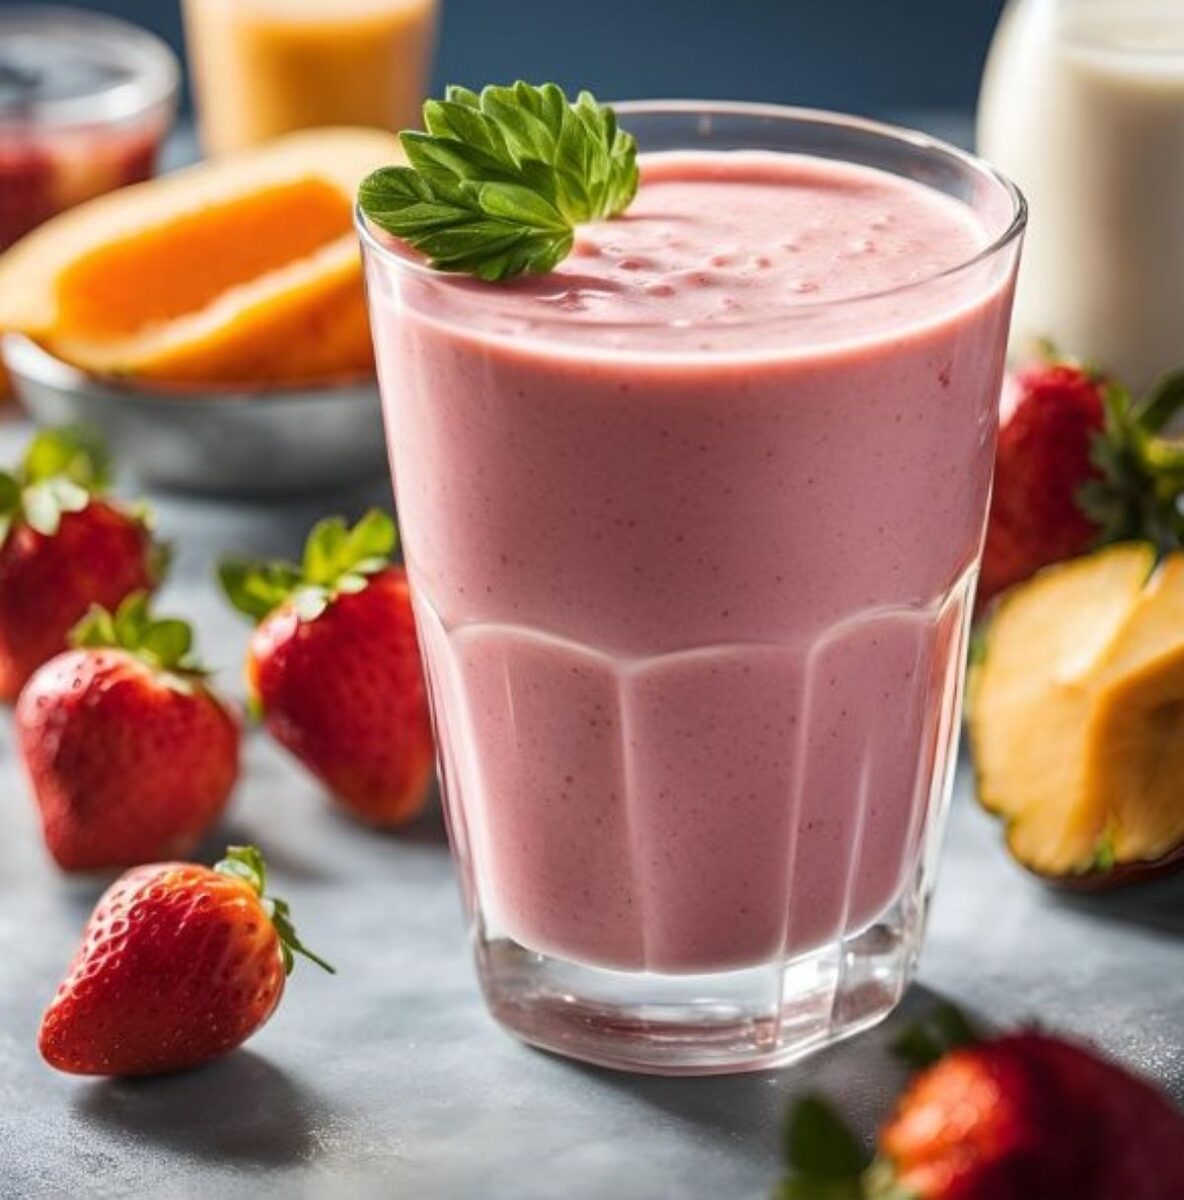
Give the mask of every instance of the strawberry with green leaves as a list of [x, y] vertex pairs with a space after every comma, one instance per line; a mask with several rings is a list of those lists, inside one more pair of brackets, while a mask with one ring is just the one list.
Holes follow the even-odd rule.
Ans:
[[405, 572], [390, 563], [397, 537], [392, 519], [377, 510], [367, 513], [351, 530], [338, 518], [319, 522], [308, 538], [302, 564], [225, 562], [219, 571], [223, 587], [233, 606], [258, 622], [248, 649], [247, 680], [252, 702], [271, 734], [319, 778], [348, 813], [381, 828], [402, 825], [422, 812], [434, 780], [434, 752], [427, 698]]
[[1184, 406], [1184, 372], [1167, 377], [1146, 397], [1136, 400], [1121, 387], [1077, 363], [1053, 359], [1028, 366], [1010, 378], [1001, 417], [991, 505], [978, 590], [979, 606], [1048, 566], [1115, 541], [1148, 540], [1164, 552], [1184, 547], [1184, 442], [1165, 431]]
[[77, 429], [40, 432], [33, 440], [16, 472], [0, 472], [0, 701], [12, 702], [35, 669], [66, 647], [68, 633], [94, 603], [112, 609], [131, 592], [155, 588], [164, 570], [164, 553], [153, 542], [142, 515], [128, 511], [103, 498], [109, 467], [101, 446]]
[[212, 691], [192, 653], [192, 634], [185, 622], [151, 617], [145, 592], [127, 597], [114, 615], [96, 606], [71, 635], [76, 648], [52, 659], [35, 673], [20, 695], [15, 714], [18, 744], [38, 804], [46, 846], [60, 867], [74, 871], [124, 867], [189, 853], [213, 826], [225, 808], [239, 772], [239, 728], [235, 719]]
[[255, 847], [232, 847], [214, 869], [178, 861], [142, 866], [120, 877], [98, 901], [72, 965], [42, 1019], [38, 1045], [47, 1064], [61, 1071], [79, 1075], [134, 1076], [153, 1075], [196, 1067], [232, 1051], [260, 1029], [275, 1011], [298, 953], [330, 972], [334, 969], [306, 948], [297, 937], [286, 902], [267, 896], [265, 860]]
[[1152, 1086], [1083, 1046], [1034, 1031], [1024, 1031], [980, 1042], [961, 1039], [915, 1077], [880, 1133], [874, 1159], [824, 1102], [809, 1097], [794, 1108], [786, 1132], [786, 1153], [794, 1173], [778, 1187], [778, 1200], [1176, 1200], [1184, 1195], [1184, 1117]]

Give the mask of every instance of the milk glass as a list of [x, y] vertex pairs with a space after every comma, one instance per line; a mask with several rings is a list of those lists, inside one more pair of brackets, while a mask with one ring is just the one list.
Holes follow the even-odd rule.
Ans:
[[1013, 325], [1016, 350], [1027, 354], [1040, 339], [1116, 374], [1133, 389], [1144, 390], [1166, 371], [1184, 365], [1184, 4], [1179, 0], [1012, 0], [1003, 16], [988, 60], [979, 107], [978, 144], [980, 152], [1019, 183], [1030, 203], [1031, 218]]

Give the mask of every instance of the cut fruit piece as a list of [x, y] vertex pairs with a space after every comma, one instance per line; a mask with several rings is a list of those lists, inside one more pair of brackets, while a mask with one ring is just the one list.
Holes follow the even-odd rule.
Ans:
[[1061, 876], [1092, 867], [1106, 826], [1106, 808], [1085, 787], [1084, 737], [1092, 702], [1091, 673], [1135, 606], [1154, 565], [1154, 552], [1145, 545], [1122, 545], [1046, 570], [1002, 599], [980, 642], [980, 655], [969, 680], [969, 722], [981, 803], [1007, 820], [1009, 845], [1018, 859], [1041, 873]]
[[1107, 800], [1111, 819], [1107, 845], [1116, 863], [1155, 862], [1179, 850], [1184, 843], [1184, 646], [1177, 646], [1174, 651], [1115, 683], [1101, 695], [1089, 732], [1087, 774], [1090, 789]]
[[397, 137], [373, 129], [322, 129], [291, 135], [265, 147], [101, 197], [55, 218], [13, 247], [0, 261], [0, 327], [28, 333], [65, 360], [92, 372], [183, 384], [279, 384], [364, 374], [374, 369], [351, 206], [359, 182], [375, 167], [403, 159]]
[[1087, 731], [1086, 790], [1102, 800], [1109, 812], [1107, 847], [1116, 864], [1157, 864], [1184, 852], [1184, 554], [1168, 557], [1145, 591], [1127, 626], [1129, 633], [1117, 643]]
[[970, 728], [982, 803], [1008, 820], [1008, 844], [1019, 861], [1040, 874], [1083, 886], [1106, 886], [1134, 879], [1184, 858], [1184, 554], [1172, 554], [1155, 569], [1153, 549], [1143, 545], [1121, 545], [1051, 568], [1007, 595], [984, 634], [982, 657], [973, 670]]

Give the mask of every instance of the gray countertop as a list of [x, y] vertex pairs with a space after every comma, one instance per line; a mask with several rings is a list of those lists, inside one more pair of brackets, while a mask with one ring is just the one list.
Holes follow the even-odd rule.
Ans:
[[[783, 1072], [702, 1080], [633, 1078], [584, 1067], [528, 1049], [498, 1030], [482, 1009], [465, 947], [459, 900], [438, 813], [398, 837], [368, 833], [328, 810], [315, 785], [258, 732], [247, 738], [245, 775], [221, 840], [250, 840], [263, 846], [307, 940], [337, 963], [337, 978], [301, 967], [278, 1014], [246, 1050], [192, 1074], [148, 1082], [85, 1081], [57, 1075], [41, 1064], [34, 1045], [38, 1017], [66, 965], [102, 881], [66, 879], [45, 859], [29, 795], [14, 758], [9, 717], [0, 716], [0, 1197], [37, 1197], [413, 1197], [417, 1200], [755, 1199], [766, 1196], [778, 1170], [778, 1128], [789, 1097], [819, 1087], [835, 1095], [869, 1135], [903, 1077], [884, 1048], [894, 1027], [941, 995], [1001, 1024], [1033, 1019], [1088, 1037], [1184, 1097], [1184, 877], [1105, 897], [1070, 898], [1052, 893], [1009, 864], [994, 825], [977, 810], [962, 770], [919, 984], [889, 1025]], [[161, 604], [195, 619], [204, 653], [234, 692], [247, 631], [215, 594], [210, 567], [221, 552], [294, 554], [307, 524], [330, 508], [352, 513], [390, 496], [379, 484], [354, 495], [257, 506], [155, 497], [160, 531], [175, 543], [178, 560]], [[0, 425], [0, 462], [12, 461], [28, 430], [12, 419]]]

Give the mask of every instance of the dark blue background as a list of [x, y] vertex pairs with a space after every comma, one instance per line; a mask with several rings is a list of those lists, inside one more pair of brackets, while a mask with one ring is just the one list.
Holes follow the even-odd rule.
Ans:
[[[567, 87], [588, 87], [604, 97], [687, 97], [753, 99], [801, 103], [873, 114], [918, 107], [971, 107], [986, 48], [1003, 0], [444, 0], [444, 21], [436, 81], [474, 84], [523, 77], [534, 80], [554, 79]], [[117, 13], [157, 30], [180, 45], [178, 0], [75, 0], [76, 6]], [[0, 0], [3, 8], [25, 0]]]

